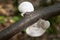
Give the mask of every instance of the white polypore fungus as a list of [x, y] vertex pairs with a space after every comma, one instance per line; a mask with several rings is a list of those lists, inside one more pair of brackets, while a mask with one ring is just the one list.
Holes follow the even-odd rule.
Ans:
[[48, 27], [49, 29], [50, 23], [51, 22], [41, 19], [39, 20], [35, 23], [32, 25], [28, 27], [27, 26], [26, 33], [26, 34], [32, 37], [37, 37], [42, 36], [45, 32]]
[[23, 15], [27, 12], [31, 12], [34, 11], [34, 8], [31, 2], [24, 1], [26, 2], [23, 2], [20, 4], [18, 8], [20, 12], [22, 12], [21, 16], [25, 16]]
[[44, 29], [48, 29], [50, 26], [50, 22], [42, 19], [40, 19], [37, 24], [37, 25], [42, 27]]
[[46, 30], [42, 29], [40, 26], [40, 29], [37, 25], [37, 23], [36, 23], [32, 25], [28, 27], [27, 26], [26, 33], [26, 34], [32, 37], [38, 37], [44, 34]]

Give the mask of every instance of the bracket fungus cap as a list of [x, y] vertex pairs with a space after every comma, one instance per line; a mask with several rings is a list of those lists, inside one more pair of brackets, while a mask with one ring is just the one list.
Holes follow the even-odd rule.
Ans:
[[50, 26], [50, 22], [47, 20], [40, 19], [37, 24], [37, 26], [41, 26], [44, 30], [48, 29]]
[[21, 15], [23, 16], [26, 12], [30, 12], [34, 11], [34, 7], [32, 3], [27, 1], [20, 3], [20, 5], [18, 7], [19, 11], [23, 13]]
[[36, 23], [32, 25], [28, 27], [27, 26], [26, 33], [26, 34], [32, 37], [37, 37], [42, 36], [45, 32], [47, 30], [45, 30], [40, 27], [41, 28], [37, 27], [37, 23]]
[[26, 34], [32, 37], [38, 37], [43, 35], [46, 31], [46, 28], [47, 30], [50, 26], [50, 22], [42, 19], [38, 20], [37, 22], [30, 26], [26, 28]]

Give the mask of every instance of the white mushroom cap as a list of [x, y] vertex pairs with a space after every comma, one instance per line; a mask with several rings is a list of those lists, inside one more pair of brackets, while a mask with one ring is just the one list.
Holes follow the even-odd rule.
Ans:
[[46, 26], [44, 26], [47, 30], [50, 26], [50, 22], [49, 21], [45, 21], [44, 24]]
[[35, 23], [32, 25], [28, 27], [27, 26], [26, 33], [26, 34], [32, 37], [37, 37], [41, 36], [45, 33], [46, 29], [50, 27], [50, 23], [51, 22], [41, 19], [39, 20]]
[[34, 8], [31, 2], [30, 2], [24, 1], [26, 2], [22, 2], [19, 6], [18, 8], [20, 12], [22, 12], [21, 16], [22, 15], [23, 17], [23, 14], [27, 12], [31, 12], [34, 11]]
[[32, 25], [28, 27], [27, 26], [26, 33], [26, 34], [32, 37], [37, 37], [42, 36], [45, 32], [47, 30], [45, 30], [40, 27], [41, 28], [37, 27], [37, 23], [36, 23]]
[[40, 19], [37, 24], [37, 25], [42, 27], [42, 28], [46, 30], [47, 29], [50, 27], [50, 22], [42, 19]]

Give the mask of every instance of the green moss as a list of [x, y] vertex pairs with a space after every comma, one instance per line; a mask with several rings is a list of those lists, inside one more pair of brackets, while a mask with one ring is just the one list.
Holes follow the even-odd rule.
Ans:
[[4, 17], [5, 18], [4, 16], [0, 16], [0, 23], [5, 23]]
[[47, 33], [50, 34], [56, 34], [57, 33], [57, 29], [56, 29], [55, 25], [57, 21], [56, 22], [56, 17], [52, 17], [54, 18], [50, 18], [49, 20], [51, 24], [50, 28], [47, 29]]
[[18, 16], [14, 16], [13, 18], [12, 16], [12, 20], [15, 22], [22, 18], [23, 17]]

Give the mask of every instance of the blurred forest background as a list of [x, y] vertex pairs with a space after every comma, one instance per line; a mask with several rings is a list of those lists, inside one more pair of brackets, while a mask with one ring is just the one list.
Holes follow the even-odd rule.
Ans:
[[[18, 10], [18, 0], [0, 0], [0, 31], [5, 28], [16, 22], [22, 18], [23, 17], [19, 14], [21, 14]], [[51, 23], [50, 29], [49, 27], [46, 32], [43, 36], [36, 38], [34, 38], [27, 36], [24, 32], [23, 30], [22, 33], [19, 33], [15, 35], [15, 36], [10, 39], [11, 40], [60, 40], [60, 16], [55, 16], [57, 17], [50, 18], [48, 19]], [[20, 1], [21, 0], [19, 0], [19, 1]], [[49, 5], [49, 4], [48, 3], [48, 5]], [[46, 6], [46, 5], [45, 4], [45, 6]]]

